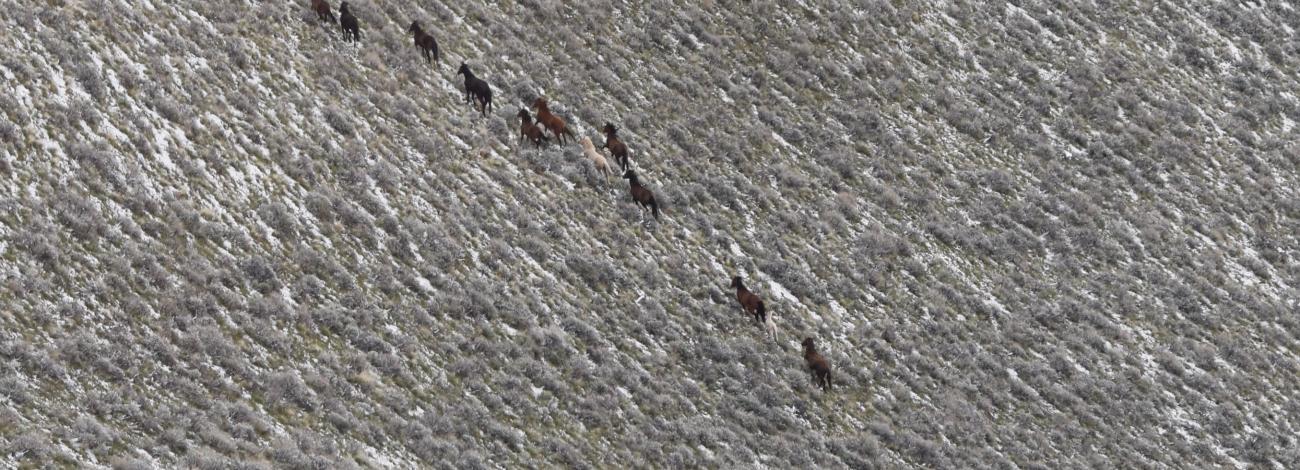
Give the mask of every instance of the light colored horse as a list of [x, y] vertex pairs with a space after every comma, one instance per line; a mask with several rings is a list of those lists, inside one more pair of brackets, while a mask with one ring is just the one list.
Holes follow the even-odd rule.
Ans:
[[597, 170], [607, 178], [613, 173], [605, 157], [596, 150], [590, 138], [586, 136], [581, 138], [580, 143], [587, 158], [592, 161]]

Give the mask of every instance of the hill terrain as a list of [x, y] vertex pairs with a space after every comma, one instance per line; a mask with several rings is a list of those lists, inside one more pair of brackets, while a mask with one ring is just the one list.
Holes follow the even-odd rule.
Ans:
[[[1290, 2], [898, 1], [741, 2], [351, 1], [363, 38], [353, 45], [316, 21], [306, 2], [65, 0], [0, 4], [0, 355], [0, 467], [227, 468], [518, 467], [1027, 468], [1300, 467], [1299, 185], [1300, 12]], [[533, 149], [519, 143], [517, 112], [538, 97], [597, 144], [603, 123], [616, 123], [641, 177], [664, 207], [660, 221], [630, 201], [626, 180], [599, 176], [574, 144]], [[735, 305], [733, 274], [764, 298], [778, 334], [771, 339]], [[813, 336], [835, 371], [831, 393], [813, 388], [797, 343]], [[493, 86], [495, 109], [484, 118], [463, 101], [461, 62]], [[417, 19], [440, 42], [442, 61], [426, 65], [406, 30]]]

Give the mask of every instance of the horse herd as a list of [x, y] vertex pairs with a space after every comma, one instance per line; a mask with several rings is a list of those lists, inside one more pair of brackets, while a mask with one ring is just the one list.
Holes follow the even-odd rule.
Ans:
[[[536, 149], [553, 139], [559, 145], [576, 140], [564, 119], [552, 113], [545, 98], [537, 98], [532, 105], [536, 112], [536, 120], [527, 109], [521, 108], [517, 116], [520, 120], [520, 142], [531, 142]], [[627, 145], [619, 138], [617, 126], [607, 122], [601, 129], [606, 139], [600, 149], [607, 149], [623, 171], [623, 178], [629, 181], [631, 198], [643, 209], [648, 208], [655, 219], [659, 220], [660, 208], [652, 191], [644, 186], [631, 166]], [[339, 19], [335, 19], [328, 0], [311, 0], [311, 7], [320, 22], [338, 24], [345, 42], [359, 41], [361, 37], [359, 22], [350, 10], [348, 2], [341, 2], [339, 9]], [[775, 324], [769, 320], [764, 302], [745, 286], [740, 276], [734, 276], [730, 287], [736, 288], [736, 297], [743, 313], [753, 316], [756, 323], [770, 335], [775, 336]], [[492, 108], [492, 90], [488, 83], [474, 74], [463, 62], [456, 73], [464, 76], [465, 102], [476, 108], [484, 117]], [[827, 392], [831, 387], [831, 368], [828, 360], [817, 351], [815, 341], [809, 337], [802, 341], [803, 355], [814, 385]], [[413, 21], [407, 30], [413, 35], [414, 45], [419, 48], [427, 63], [438, 61], [440, 57], [438, 45], [434, 37], [424, 30], [418, 21]], [[611, 166], [588, 136], [578, 140], [584, 155], [606, 179], [612, 172]]]

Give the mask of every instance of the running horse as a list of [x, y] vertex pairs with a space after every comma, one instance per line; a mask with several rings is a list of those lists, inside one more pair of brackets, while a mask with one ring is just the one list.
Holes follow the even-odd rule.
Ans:
[[607, 122], [602, 130], [606, 137], [606, 141], [601, 148], [608, 148], [611, 154], [619, 163], [623, 170], [628, 170], [629, 164], [628, 150], [626, 146], [617, 135], [617, 128], [611, 123]]
[[566, 122], [558, 116], [550, 112], [546, 99], [538, 97], [534, 103], [534, 107], [537, 108], [537, 120], [554, 135], [558, 142], [562, 144], [566, 135], [572, 140], [575, 136], [567, 128]]
[[520, 138], [522, 140], [526, 139], [534, 144], [536, 148], [540, 148], [540, 145], [548, 140], [541, 128], [534, 124], [533, 120], [529, 112], [525, 109], [521, 108], [517, 116], [521, 119]]
[[650, 207], [656, 220], [659, 220], [659, 207], [653, 193], [641, 184], [636, 174], [633, 170], [627, 170], [622, 178], [629, 180], [632, 199], [642, 207]]
[[419, 47], [427, 63], [439, 60], [439, 50], [436, 40], [422, 29], [418, 21], [413, 21], [407, 31], [413, 33], [414, 41], [415, 46]]
[[360, 41], [360, 32], [358, 19], [350, 11], [348, 2], [345, 1], [340, 4], [340, 24], [344, 39], [350, 41]]
[[821, 387], [824, 392], [829, 391], [831, 387], [831, 368], [828, 360], [817, 351], [813, 339], [809, 337], [804, 339], [802, 343], [804, 350], [804, 358], [811, 374], [814, 385]]
[[313, 11], [317, 14], [319, 22], [337, 23], [337, 21], [331, 10], [331, 7], [327, 0], [312, 0], [311, 5]]
[[465, 76], [465, 81], [466, 101], [472, 105], [476, 102], [479, 103], [481, 113], [485, 116], [487, 112], [491, 107], [492, 99], [492, 92], [490, 87], [487, 82], [477, 77], [473, 74], [465, 63], [462, 63], [457, 73]]

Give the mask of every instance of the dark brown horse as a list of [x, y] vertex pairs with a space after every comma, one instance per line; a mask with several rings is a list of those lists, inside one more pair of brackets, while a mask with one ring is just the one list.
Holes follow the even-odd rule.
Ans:
[[642, 207], [650, 207], [656, 220], [659, 220], [659, 208], [655, 198], [652, 192], [641, 184], [636, 174], [633, 170], [627, 170], [622, 178], [630, 180], [630, 188], [632, 199]]
[[804, 350], [804, 357], [811, 373], [814, 385], [819, 386], [825, 391], [829, 391], [831, 387], [831, 368], [829, 363], [826, 358], [817, 352], [813, 338], [805, 338], [802, 343]]
[[764, 302], [755, 294], [754, 294], [745, 287], [740, 276], [735, 276], [732, 280], [731, 287], [736, 288], [736, 297], [740, 304], [744, 312], [752, 315], [757, 323], [762, 324], [766, 321], [766, 311]]
[[333, 23], [338, 23], [332, 12], [331, 7], [327, 0], [312, 0], [312, 9], [318, 16], [318, 21]]
[[626, 145], [617, 137], [617, 128], [611, 123], [606, 123], [603, 128], [603, 132], [606, 137], [606, 143], [600, 148], [608, 148], [612, 156], [619, 161], [620, 166], [626, 171], [629, 166], [628, 150]]
[[533, 105], [537, 110], [537, 119], [543, 126], [552, 132], [559, 143], [564, 143], [564, 136], [568, 136], [571, 140], [575, 137], [568, 129], [564, 120], [550, 112], [545, 98], [537, 98]]
[[422, 54], [426, 59], [426, 63], [439, 60], [439, 49], [436, 41], [431, 35], [426, 33], [421, 27], [417, 21], [413, 21], [408, 31], [413, 33], [414, 40], [414, 44], [421, 49]]
[[350, 11], [348, 3], [345, 1], [340, 4], [340, 24], [344, 39], [350, 41], [360, 41], [359, 21]]
[[487, 82], [476, 77], [469, 69], [466, 64], [462, 63], [457, 73], [465, 75], [465, 81], [466, 101], [472, 105], [477, 101], [480, 105], [481, 114], [486, 115], [487, 110], [491, 108], [492, 96], [492, 92]]
[[529, 112], [525, 109], [521, 108], [517, 116], [521, 119], [520, 138], [522, 140], [526, 139], [534, 143], [535, 148], [539, 148], [542, 143], [548, 140], [541, 128], [535, 125]]

